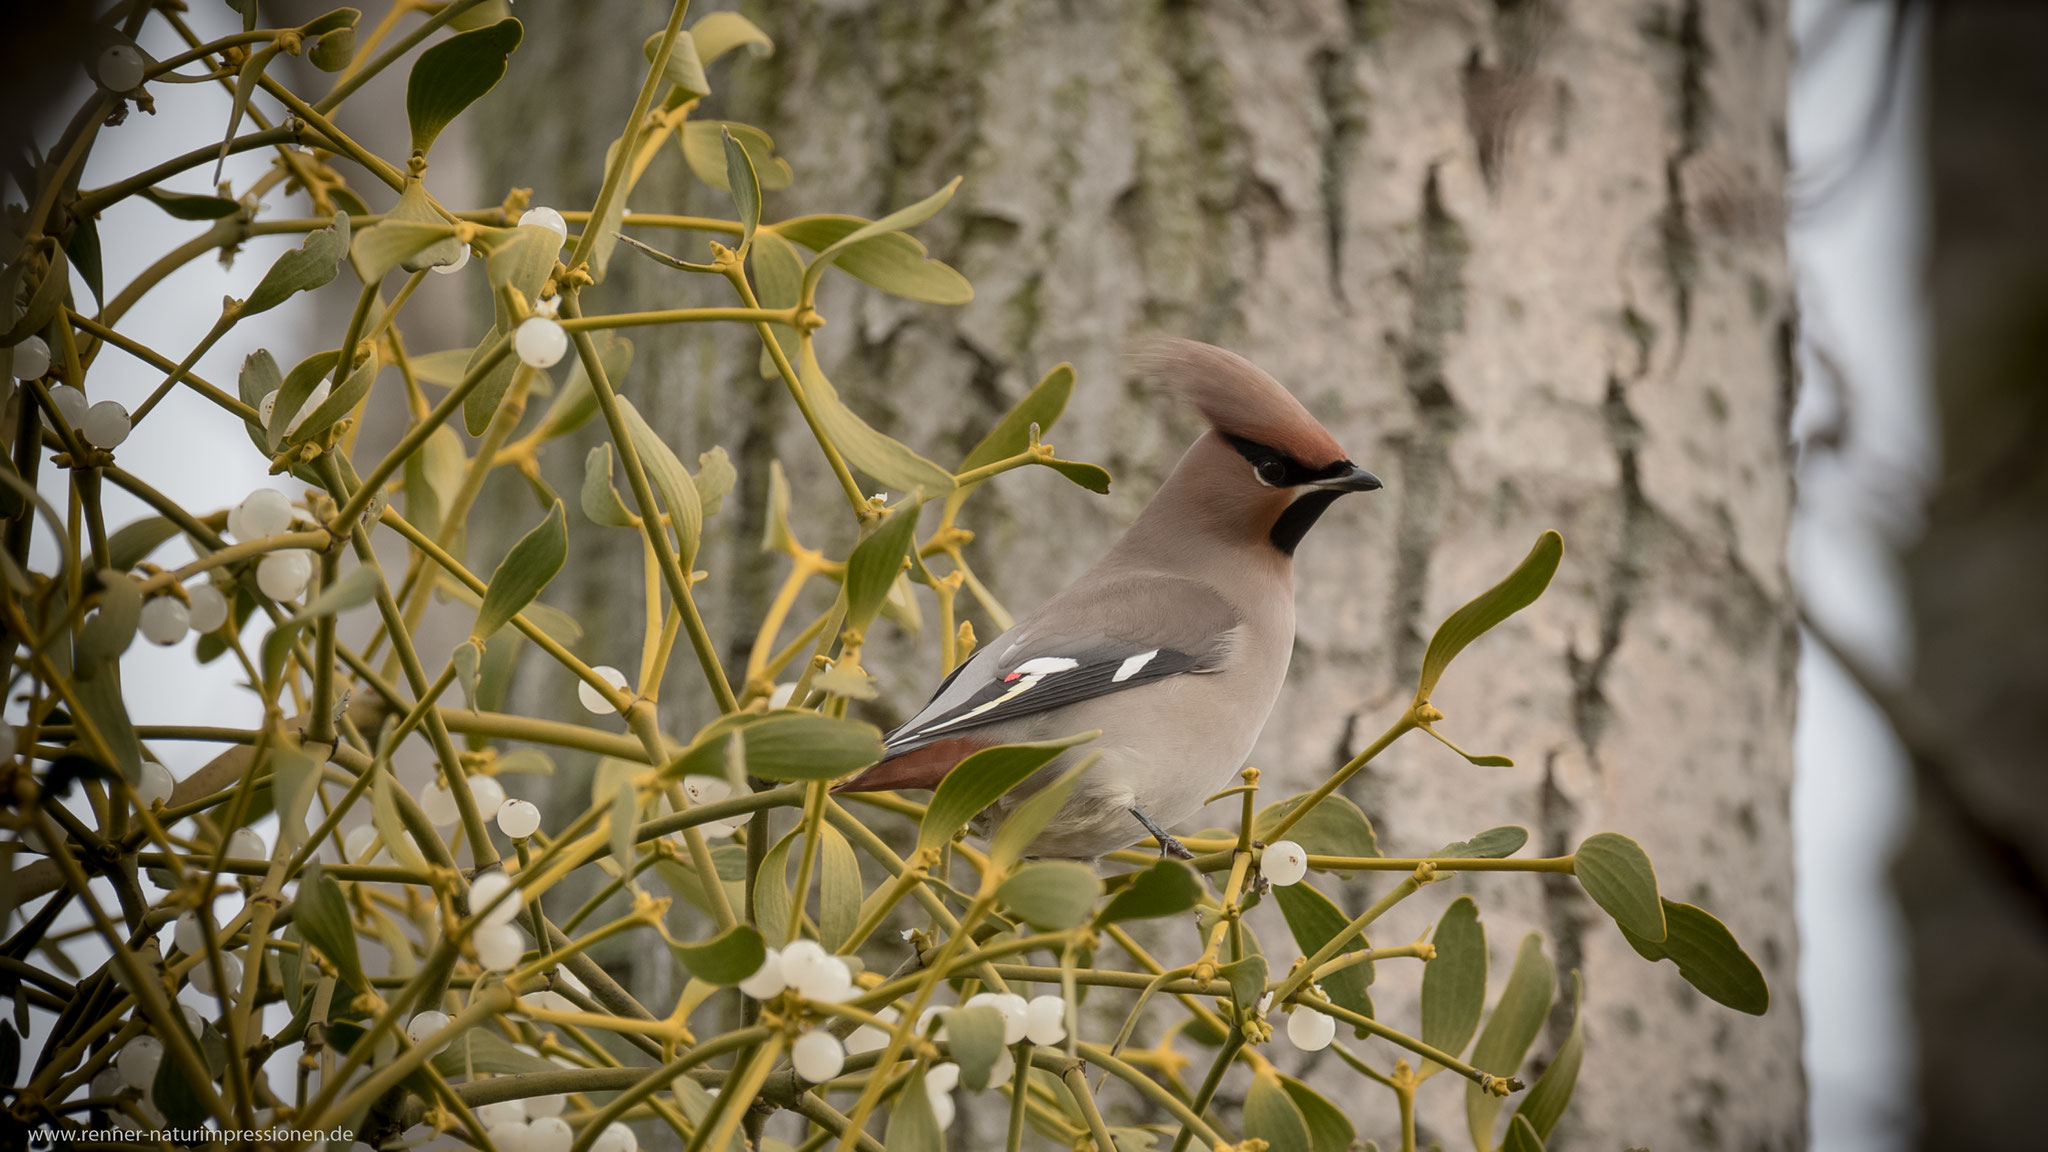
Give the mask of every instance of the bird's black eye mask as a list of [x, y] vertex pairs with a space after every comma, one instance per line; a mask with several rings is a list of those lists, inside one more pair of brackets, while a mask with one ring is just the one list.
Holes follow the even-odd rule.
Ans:
[[[1268, 446], [1226, 433], [1219, 433], [1236, 451], [1251, 463], [1259, 482], [1273, 488], [1293, 488], [1353, 473], [1355, 465], [1344, 459], [1319, 468], [1308, 468], [1288, 455]], [[1325, 510], [1343, 493], [1338, 490], [1320, 489], [1296, 498], [1281, 514], [1269, 531], [1269, 542], [1281, 553], [1291, 557], [1303, 538]]]
[[1334, 478], [1350, 472], [1354, 466], [1349, 460], [1341, 460], [1319, 468], [1310, 468], [1279, 450], [1227, 433], [1219, 433], [1226, 442], [1251, 463], [1258, 481], [1270, 487], [1281, 488], [1296, 487]]

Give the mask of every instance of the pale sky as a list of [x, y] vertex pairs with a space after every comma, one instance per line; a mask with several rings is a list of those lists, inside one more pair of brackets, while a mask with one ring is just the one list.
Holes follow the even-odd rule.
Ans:
[[[1836, 454], [1808, 450], [1799, 473], [1799, 512], [1791, 549], [1796, 580], [1808, 612], [1858, 658], [1891, 679], [1902, 677], [1911, 653], [1902, 587], [1892, 556], [1915, 532], [1934, 452], [1922, 275], [1925, 206], [1919, 134], [1924, 81], [1917, 52], [1909, 51], [1877, 149], [1839, 191], [1821, 201], [1795, 204], [1790, 234], [1806, 335], [1804, 386], [1793, 431], [1801, 442], [1839, 424], [1850, 437]], [[1898, 745], [1869, 703], [1830, 659], [1808, 644], [1801, 663], [1794, 800], [1806, 1057], [1814, 1152], [1885, 1152], [1911, 1144], [1911, 1048], [1900, 923], [1886, 873], [1909, 812], [1905, 765]], [[1858, 143], [1879, 93], [1891, 5], [1838, 0], [1800, 0], [1793, 12], [1803, 49], [1793, 91], [1790, 125], [1795, 166], [1804, 174], [1836, 172]], [[1821, 370], [1817, 349], [1841, 365], [1841, 388]], [[1831, 181], [1813, 174], [1801, 186]]]

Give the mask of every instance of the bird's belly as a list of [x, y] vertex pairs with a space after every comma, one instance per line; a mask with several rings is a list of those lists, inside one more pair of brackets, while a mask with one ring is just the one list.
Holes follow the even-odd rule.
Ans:
[[1046, 739], [1099, 728], [1105, 735], [1068, 753], [999, 803], [1000, 816], [1086, 755], [1100, 757], [1077, 784], [1073, 795], [1028, 850], [1034, 856], [1091, 858], [1134, 844], [1146, 834], [1129, 809], [1136, 805], [1161, 826], [1171, 827], [1200, 811], [1209, 796], [1227, 786], [1250, 753], [1278, 693], [1278, 676], [1268, 685], [1239, 671], [1180, 677], [1094, 700], [1044, 718], [1042, 730], [1005, 739]]

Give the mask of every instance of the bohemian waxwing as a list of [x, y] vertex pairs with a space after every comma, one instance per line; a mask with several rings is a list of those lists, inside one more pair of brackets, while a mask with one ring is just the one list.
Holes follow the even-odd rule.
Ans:
[[1084, 754], [1101, 756], [1029, 851], [1033, 856], [1089, 859], [1131, 845], [1149, 830], [1167, 851], [1186, 852], [1164, 829], [1193, 815], [1244, 764], [1282, 687], [1295, 634], [1290, 559], [1302, 537], [1339, 495], [1381, 488], [1381, 480], [1352, 463], [1332, 435], [1273, 378], [1236, 354], [1192, 341], [1171, 341], [1147, 355], [1148, 373], [1186, 400], [1209, 424], [1129, 530], [1095, 567], [954, 669], [925, 706], [885, 738], [886, 759], [838, 788], [849, 791], [934, 787], [963, 758], [984, 747], [1100, 729], [1101, 737], [1068, 753], [1003, 798], [988, 815], [998, 818]]

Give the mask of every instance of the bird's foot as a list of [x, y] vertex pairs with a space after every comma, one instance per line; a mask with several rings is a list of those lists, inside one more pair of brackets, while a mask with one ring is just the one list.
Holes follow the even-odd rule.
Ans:
[[1193, 860], [1196, 855], [1176, 838], [1166, 831], [1135, 805], [1128, 810], [1140, 822], [1159, 844], [1162, 858], [1170, 857], [1181, 860]]

